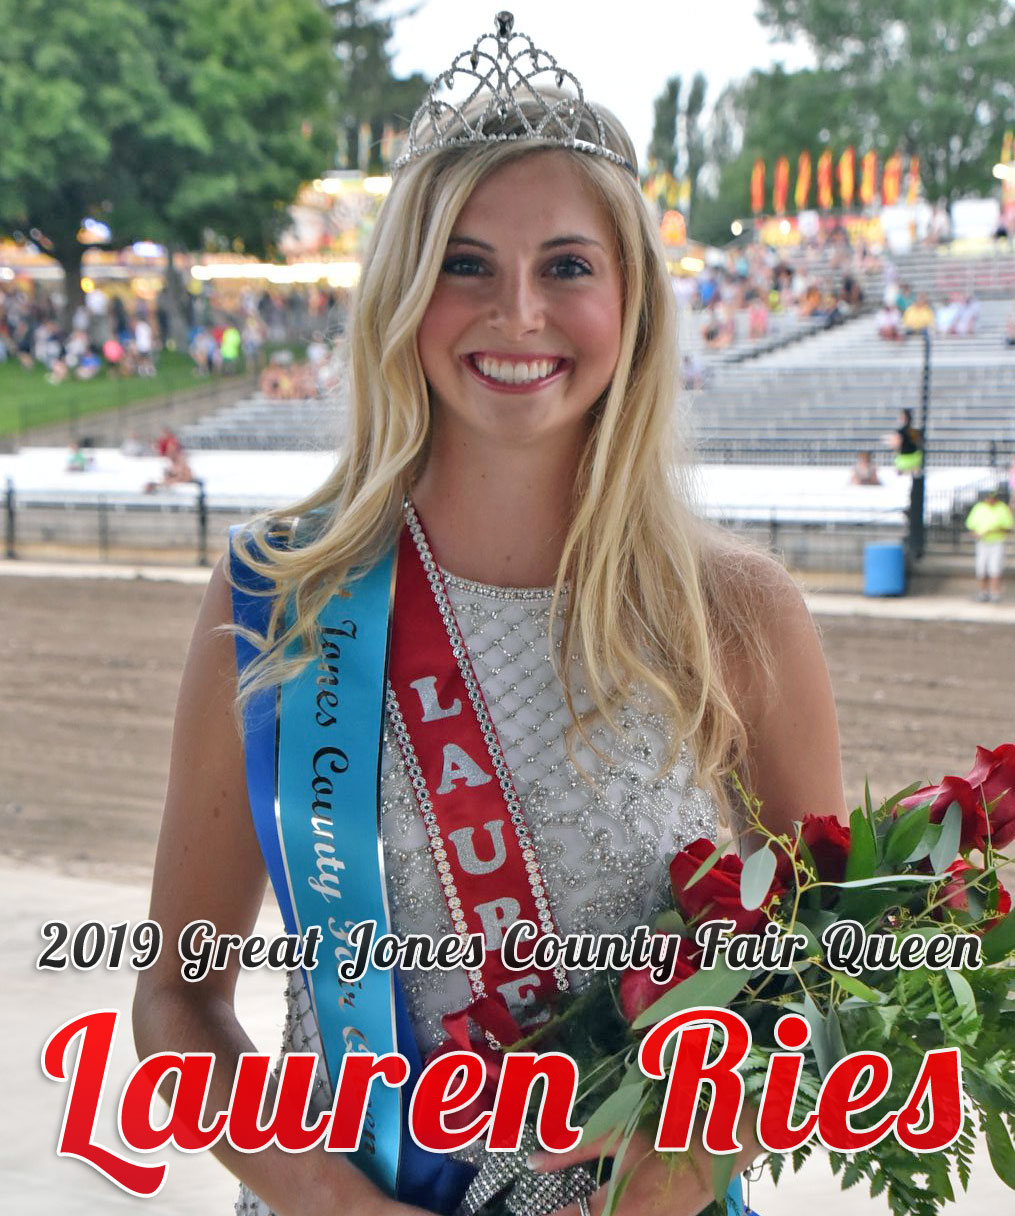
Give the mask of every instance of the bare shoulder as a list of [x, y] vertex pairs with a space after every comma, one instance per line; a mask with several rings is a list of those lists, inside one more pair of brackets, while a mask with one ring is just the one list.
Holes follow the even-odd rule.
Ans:
[[780, 831], [807, 812], [844, 815], [838, 724], [830, 678], [818, 634], [799, 588], [781, 565], [770, 556], [721, 536], [707, 553], [702, 570], [715, 628], [715, 643], [728, 690], [747, 734], [747, 784], [763, 803], [763, 815], [768, 826]]
[[744, 676], [746, 664], [753, 679], [760, 678], [780, 646], [799, 636], [799, 630], [815, 632], [813, 623], [798, 586], [782, 565], [769, 554], [733, 538], [721, 535], [711, 538], [703, 553], [703, 581], [717, 643], [729, 677]]

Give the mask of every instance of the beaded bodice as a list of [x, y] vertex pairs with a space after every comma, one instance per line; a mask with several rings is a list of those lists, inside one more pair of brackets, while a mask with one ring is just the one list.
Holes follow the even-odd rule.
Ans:
[[[574, 765], [567, 751], [566, 734], [571, 718], [550, 655], [549, 624], [551, 593], [545, 590], [497, 588], [446, 575], [449, 597], [523, 803], [560, 934], [613, 931], [648, 922], [666, 905], [668, 880], [667, 861], [681, 846], [701, 836], [716, 837], [716, 813], [712, 798], [691, 783], [691, 760], [685, 746], [677, 766], [661, 777], [657, 775], [666, 746], [662, 722], [648, 711], [629, 706], [620, 716], [621, 733], [597, 725], [590, 746], [578, 741]], [[384, 857], [393, 933], [451, 934], [453, 926], [437, 878], [422, 821], [390, 729], [386, 730], [381, 783]], [[423, 1056], [444, 1039], [440, 1016], [464, 1007], [472, 1000], [467, 978], [460, 970], [400, 972], [409, 1012]], [[319, 1051], [320, 1044], [300, 972], [289, 983], [284, 1051]], [[585, 690], [578, 688], [574, 700], [578, 713], [591, 706]], [[324, 1091], [314, 1097], [322, 1109], [331, 1102]], [[244, 1213], [264, 1210], [252, 1206], [237, 1208]], [[576, 973], [571, 982], [580, 988], [583, 977]]]

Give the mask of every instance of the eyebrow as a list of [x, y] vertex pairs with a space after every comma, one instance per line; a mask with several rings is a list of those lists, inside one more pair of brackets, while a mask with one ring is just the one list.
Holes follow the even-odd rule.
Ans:
[[[569, 234], [550, 239], [542, 243], [540, 248], [546, 250], [569, 245], [589, 246], [603, 248], [600, 242], [592, 238], [578, 234]], [[448, 241], [448, 245], [469, 246], [495, 253], [495, 246], [473, 237], [462, 235], [452, 235]]]

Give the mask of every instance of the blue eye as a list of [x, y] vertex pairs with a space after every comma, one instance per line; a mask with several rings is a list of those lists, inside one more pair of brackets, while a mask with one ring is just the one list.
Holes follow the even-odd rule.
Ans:
[[588, 262], [574, 254], [568, 254], [555, 260], [550, 267], [550, 272], [553, 277], [560, 279], [573, 279], [591, 274], [592, 268]]
[[442, 264], [442, 273], [470, 277], [479, 275], [485, 272], [485, 267], [481, 260], [473, 255], [460, 254], [447, 257]]

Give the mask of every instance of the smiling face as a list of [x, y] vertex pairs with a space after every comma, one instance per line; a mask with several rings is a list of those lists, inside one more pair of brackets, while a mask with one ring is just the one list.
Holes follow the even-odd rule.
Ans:
[[589, 409], [607, 388], [617, 363], [622, 326], [622, 276], [611, 225], [601, 203], [566, 152], [537, 152], [494, 171], [476, 187], [454, 224], [437, 283], [418, 332], [418, 351], [433, 400], [436, 433], [442, 440], [490, 441], [515, 446], [557, 439], [579, 445], [586, 431]]

